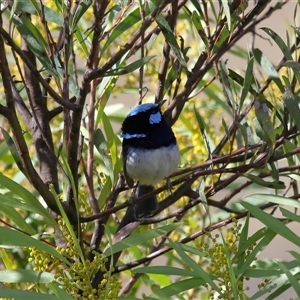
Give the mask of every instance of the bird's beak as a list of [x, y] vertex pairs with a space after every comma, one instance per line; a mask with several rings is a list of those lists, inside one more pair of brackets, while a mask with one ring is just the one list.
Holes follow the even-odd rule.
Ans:
[[159, 108], [168, 100], [165, 99], [161, 101], [157, 104]]

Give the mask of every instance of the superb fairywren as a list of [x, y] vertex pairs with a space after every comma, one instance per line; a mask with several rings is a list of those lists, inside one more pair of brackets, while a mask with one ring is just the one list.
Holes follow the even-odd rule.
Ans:
[[[129, 187], [132, 188], [135, 180], [139, 182], [135, 196], [139, 197], [154, 190], [154, 185], [162, 181], [175, 171], [178, 165], [179, 159], [179, 151], [174, 133], [171, 128], [166, 122], [161, 112], [161, 107], [166, 100], [164, 100], [156, 104], [147, 103], [138, 105], [131, 110], [123, 122], [121, 129], [121, 137], [123, 137], [122, 148], [123, 164], [123, 168], [126, 181]], [[136, 219], [152, 216], [157, 211], [157, 198], [154, 196], [142, 202], [137, 203], [134, 209]]]

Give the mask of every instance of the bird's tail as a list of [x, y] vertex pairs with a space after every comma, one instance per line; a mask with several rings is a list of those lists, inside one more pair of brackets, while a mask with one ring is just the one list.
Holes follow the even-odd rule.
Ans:
[[[158, 207], [157, 199], [155, 195], [148, 198], [143, 201], [138, 203], [134, 206], [134, 210], [135, 216], [138, 219], [149, 217], [151, 217], [156, 211]], [[136, 191], [136, 198], [140, 197], [144, 195], [153, 191], [154, 191], [154, 186], [142, 185], [139, 184]]]

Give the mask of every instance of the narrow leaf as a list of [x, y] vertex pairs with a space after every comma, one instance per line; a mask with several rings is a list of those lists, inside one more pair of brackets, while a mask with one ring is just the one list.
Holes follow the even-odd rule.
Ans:
[[230, 9], [228, 4], [228, 0], [225, 0], [221, 1], [221, 3], [223, 7], [227, 21], [226, 23], [229, 31], [231, 30], [231, 14]]
[[188, 270], [187, 270], [180, 268], [168, 266], [150, 266], [146, 267], [143, 267], [135, 269], [134, 268], [134, 273], [141, 273], [154, 274], [158, 274], [172, 276], [181, 276], [192, 277], [196, 277], [196, 276], [195, 272]]
[[255, 101], [254, 105], [255, 109], [255, 113], [257, 122], [255, 125], [257, 135], [264, 141], [268, 142], [272, 146], [274, 145], [276, 137], [276, 133], [274, 127], [274, 125], [269, 114], [269, 110], [267, 105], [265, 101], [263, 100], [259, 100], [261, 101]]
[[241, 175], [247, 178], [252, 181], [252, 182], [257, 184], [261, 186], [273, 189], [285, 189], [285, 185], [284, 182], [280, 181], [276, 181], [270, 182], [272, 181], [266, 181], [259, 177], [249, 173], [245, 173]]
[[54, 274], [53, 274], [46, 272], [36, 271], [21, 269], [17, 269], [13, 270], [4, 270], [0, 271], [0, 280], [1, 282], [12, 283], [30, 282], [31, 283], [47, 283], [52, 282], [54, 278]]
[[300, 110], [299, 105], [300, 99], [298, 96], [294, 95], [290, 88], [286, 87], [285, 86], [285, 91], [283, 95], [282, 94], [282, 98], [286, 107], [294, 121], [299, 131], [300, 129], [300, 117], [299, 119], [300, 114]]
[[15, 225], [23, 231], [27, 232], [27, 233], [32, 235], [36, 233], [36, 230], [29, 224], [26, 221], [22, 215], [12, 207], [3, 205], [4, 204], [0, 203], [0, 210], [1, 214], [6, 215], [11, 223]]
[[14, 14], [13, 22], [20, 34], [26, 42], [28, 46], [35, 55], [50, 74], [56, 78], [58, 77], [58, 74], [54, 68], [53, 69], [52, 63], [46, 51], [47, 44], [40, 32], [37, 29], [24, 14], [21, 19]]
[[9, 228], [5, 227], [0, 227], [0, 245], [3, 246], [29, 247], [33, 247], [52, 255], [65, 263], [69, 265], [70, 264], [66, 258], [56, 251], [56, 249], [48, 244], [31, 237], [31, 236], [25, 234], [16, 230], [13, 230]]
[[177, 252], [180, 257], [187, 265], [191, 267], [197, 276], [201, 278], [215, 290], [219, 293], [222, 294], [221, 290], [219, 288], [215, 283], [209, 274], [208, 274], [202, 269], [200, 265], [195, 262], [191, 257], [187, 255], [181, 247], [180, 244], [174, 243], [173, 241], [169, 240], [170, 246]]
[[265, 247], [269, 245], [276, 235], [276, 233], [271, 230], [267, 229], [266, 231], [264, 228], [263, 232], [266, 232], [264, 236], [257, 244], [252, 250], [250, 254], [249, 254], [247, 258], [238, 270], [236, 270], [236, 277], [238, 281], [242, 276], [245, 276], [245, 273], [253, 262], [255, 262], [256, 259], [260, 252], [262, 252]]
[[[101, 57], [106, 50], [112, 42], [116, 40], [119, 36], [125, 32], [130, 28], [140, 21], [140, 13], [139, 8], [138, 8], [134, 10], [116, 26], [110, 34], [105, 44], [101, 50]], [[146, 10], [145, 15], [147, 15], [147, 11]]]
[[300, 202], [298, 201], [287, 197], [269, 194], [255, 194], [244, 197], [244, 200], [247, 200], [248, 203], [258, 203], [258, 201], [261, 203], [270, 203], [268, 202], [279, 204], [277, 205], [288, 206], [298, 208], [300, 208]]
[[237, 268], [240, 269], [244, 262], [245, 258], [245, 251], [241, 251], [241, 246], [246, 242], [248, 238], [248, 234], [249, 224], [250, 214], [247, 214], [247, 216], [242, 229], [241, 231], [240, 238], [238, 246], [238, 253], [240, 253], [239, 257], [238, 255]]
[[10, 136], [7, 131], [2, 128], [1, 127], [1, 131], [3, 136], [12, 156], [20, 171], [27, 177], [27, 172], [22, 163], [21, 159], [17, 150], [15, 144], [13, 140]]
[[[187, 69], [187, 65], [183, 54], [177, 42], [173, 32], [165, 18], [164, 18], [162, 14], [160, 14], [156, 17], [156, 21], [161, 31], [164, 36], [166, 41], [170, 46], [180, 63], [184, 69]], [[156, 8], [156, 4], [155, 6], [154, 1], [149, 1], [148, 3], [151, 11], [152, 13]]]
[[24, 291], [12, 289], [7, 289], [1, 288], [0, 291], [0, 297], [3, 297], [16, 300], [23, 300], [27, 299], [34, 300], [57, 300], [58, 298], [54, 295], [52, 295], [40, 293], [29, 291]]
[[78, 22], [84, 14], [92, 4], [93, 1], [91, 0], [81, 0], [73, 16], [71, 23], [71, 28], [75, 29], [78, 23]]
[[271, 230], [280, 235], [284, 238], [288, 240], [299, 247], [300, 247], [300, 240], [299, 236], [289, 229], [285, 224], [274, 217], [266, 213], [259, 208], [249, 203], [242, 201], [241, 203], [250, 213], [264, 224]]
[[169, 225], [163, 226], [159, 228], [148, 230], [147, 232], [137, 233], [132, 234], [128, 237], [114, 244], [104, 252], [104, 256], [106, 257], [135, 245], [140, 245], [147, 242], [148, 241], [158, 237], [177, 228], [180, 224], [171, 224]]
[[[300, 286], [298, 282], [298, 279], [295, 278], [294, 274], [290, 273], [292, 272], [287, 268], [286, 267], [282, 262], [278, 261], [277, 262], [277, 263], [280, 268], [286, 275], [289, 280], [289, 282], [293, 288], [293, 289], [296, 293], [298, 297], [296, 298], [300, 299]], [[298, 267], [296, 271], [294, 269], [293, 273], [295, 273], [299, 272], [300, 268]]]
[[253, 50], [253, 52], [255, 59], [262, 68], [267, 75], [272, 78], [282, 93], [284, 90], [283, 86], [279, 78], [279, 74], [278, 73], [273, 65], [268, 59], [262, 52], [262, 51], [256, 48], [256, 49]]
[[276, 42], [276, 43], [284, 55], [284, 56], [287, 60], [291, 60], [293, 59], [289, 48], [288, 48], [286, 44], [276, 32], [269, 28], [265, 27], [264, 27], [260, 29], [264, 31]]
[[154, 56], [149, 56], [140, 59], [132, 63], [125, 67], [121, 67], [119, 68], [113, 69], [103, 74], [103, 77], [111, 76], [115, 76], [127, 74], [132, 72], [140, 68], [149, 62]]
[[240, 112], [242, 108], [247, 95], [250, 89], [253, 79], [253, 71], [254, 59], [252, 56], [248, 62], [246, 71], [245, 75], [245, 79], [244, 82], [240, 99], [239, 108]]
[[19, 196], [25, 202], [32, 207], [32, 210], [41, 215], [51, 224], [55, 226], [57, 226], [57, 225], [54, 219], [48, 211], [48, 210], [44, 208], [42, 204], [39, 201], [33, 194], [26, 190], [23, 186], [18, 184], [9, 178], [0, 173], [0, 186], [1, 186], [9, 190], [14, 194]]

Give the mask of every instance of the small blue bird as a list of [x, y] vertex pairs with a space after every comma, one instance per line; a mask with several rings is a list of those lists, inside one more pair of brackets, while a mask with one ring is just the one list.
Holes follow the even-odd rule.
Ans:
[[[154, 185], [161, 182], [177, 169], [179, 158], [179, 151], [175, 136], [171, 128], [166, 122], [161, 112], [161, 106], [166, 102], [166, 99], [156, 104], [147, 103], [138, 105], [131, 110], [123, 122], [121, 129], [121, 137], [123, 137], [122, 148], [123, 164], [123, 168], [126, 181], [129, 187], [132, 188], [135, 180], [139, 182], [135, 197], [139, 197], [154, 190]], [[137, 203], [134, 208], [135, 216], [138, 219], [151, 216], [157, 211], [157, 198], [153, 196], [142, 202]]]

